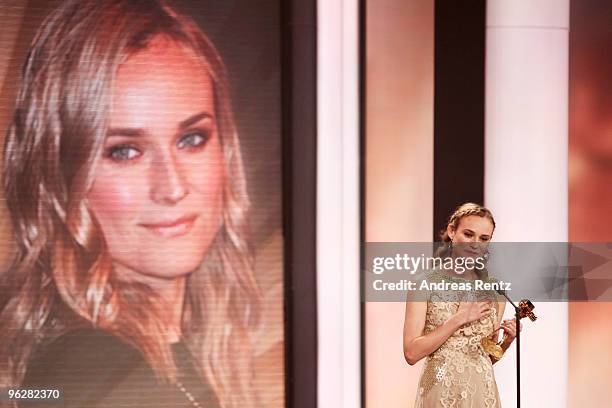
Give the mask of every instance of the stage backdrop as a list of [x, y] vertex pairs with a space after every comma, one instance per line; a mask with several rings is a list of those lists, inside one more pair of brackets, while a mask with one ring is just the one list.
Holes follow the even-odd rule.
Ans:
[[[386, 242], [399, 241], [426, 242], [431, 240], [433, 225], [433, 106], [434, 0], [367, 0], [365, 4], [365, 86], [366, 91], [365, 108], [365, 242]], [[366, 408], [412, 406], [415, 398], [418, 378], [423, 363], [411, 367], [404, 361], [402, 339], [405, 305], [401, 303], [365, 302], [364, 331], [364, 380], [365, 404]]]
[[[569, 165], [569, 235], [572, 242], [612, 242], [612, 145], [612, 56], [609, 51], [612, 43], [612, 2], [599, 0], [576, 0], [570, 2], [570, 56]], [[599, 406], [608, 406], [612, 400], [612, 389], [609, 382], [612, 377], [612, 349], [600, 345], [612, 343], [612, 302], [572, 302], [569, 306], [568, 407]], [[599, 273], [596, 269], [590, 273], [594, 277]]]

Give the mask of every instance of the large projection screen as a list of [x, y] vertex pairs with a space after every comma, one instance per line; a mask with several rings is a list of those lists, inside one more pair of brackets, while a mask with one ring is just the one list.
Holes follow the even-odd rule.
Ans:
[[[285, 278], [283, 206], [283, 150], [282, 11], [280, 1], [112, 1], [10, 0], [0, 3], [0, 131], [3, 148], [0, 224], [0, 388], [3, 402], [23, 407], [45, 398], [50, 405], [71, 407], [158, 406], [285, 406]], [[59, 390], [42, 395], [7, 393], [21, 388]]]

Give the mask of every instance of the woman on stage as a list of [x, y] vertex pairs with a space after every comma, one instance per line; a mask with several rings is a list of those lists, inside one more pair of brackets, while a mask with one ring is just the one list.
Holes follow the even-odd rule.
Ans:
[[[0, 388], [60, 389], [64, 401], [45, 401], [43, 405], [73, 408], [112, 407], [260, 407], [253, 385], [252, 336], [259, 323], [259, 292], [254, 278], [249, 227], [249, 202], [239, 143], [232, 114], [226, 71], [218, 51], [196, 24], [160, 0], [68, 0], [43, 22], [28, 54], [4, 153], [4, 189], [18, 251], [12, 268], [3, 274], [0, 296]], [[13, 405], [30, 406], [31, 402], [14, 400]]]
[[[483, 338], [488, 337], [497, 343], [500, 327], [506, 333], [500, 347], [505, 351], [516, 337], [516, 325], [513, 319], [501, 321], [506, 302], [497, 302], [494, 293], [467, 293], [467, 298], [455, 292], [439, 292], [433, 291], [426, 302], [407, 300], [403, 338], [405, 360], [411, 365], [426, 358], [419, 382], [415, 408], [451, 407], [456, 408], [497, 408], [501, 406], [492, 366], [497, 360], [485, 352], [481, 344]], [[450, 218], [447, 227], [441, 235], [444, 245], [438, 253], [440, 257], [486, 257], [487, 246], [492, 237], [495, 226], [493, 215], [488, 209], [473, 203], [466, 203], [457, 208]], [[486, 270], [473, 268], [460, 274], [452, 270], [436, 270], [426, 274], [428, 281], [465, 282], [476, 279], [489, 280]]]

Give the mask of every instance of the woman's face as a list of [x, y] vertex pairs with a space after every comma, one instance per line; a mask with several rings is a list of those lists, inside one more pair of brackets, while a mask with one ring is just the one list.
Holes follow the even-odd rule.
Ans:
[[453, 242], [453, 254], [457, 256], [468, 257], [478, 257], [483, 255], [487, 248], [488, 244], [492, 237], [494, 227], [491, 221], [486, 217], [481, 217], [474, 214], [469, 216], [465, 216], [460, 219], [456, 229], [449, 225], [447, 231], [449, 236]]
[[109, 130], [104, 145], [103, 156], [94, 171], [94, 183], [87, 197], [88, 204], [101, 227], [111, 256], [118, 270], [125, 269], [141, 277], [168, 279], [184, 276], [198, 267], [221, 225], [223, 201], [224, 163], [215, 114], [213, 85], [205, 67], [192, 53], [174, 42], [160, 38], [154, 40], [150, 47], [130, 57], [118, 70], [112, 94]]

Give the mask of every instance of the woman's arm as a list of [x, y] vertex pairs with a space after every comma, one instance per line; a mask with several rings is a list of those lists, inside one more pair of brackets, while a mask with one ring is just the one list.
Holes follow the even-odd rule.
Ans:
[[451, 318], [431, 332], [423, 335], [427, 309], [427, 303], [407, 301], [406, 304], [403, 342], [404, 356], [409, 365], [413, 365], [436, 350], [457, 330], [466, 323], [485, 317], [491, 312], [491, 302], [461, 302], [457, 311]]
[[[515, 318], [507, 319], [502, 322], [501, 326], [505, 332], [505, 335], [501, 346], [504, 351], [508, 349], [516, 337], [517, 333], [516, 323]], [[519, 322], [520, 328], [522, 328], [522, 323]]]
[[[508, 349], [516, 337], [516, 325], [514, 317], [513, 318], [502, 321], [503, 315], [505, 308], [505, 302], [500, 302], [498, 308], [499, 312], [495, 330], [491, 337], [495, 342], [498, 342], [499, 332], [500, 327], [504, 331], [504, 335], [501, 347], [504, 352]], [[493, 365], [499, 360], [496, 360], [490, 356]], [[522, 324], [519, 325], [522, 327]]]
[[505, 310], [506, 303], [499, 301], [501, 302], [496, 302], [497, 318], [494, 325], [494, 330], [490, 337], [493, 341], [497, 343], [499, 340], [499, 332], [500, 326]]

